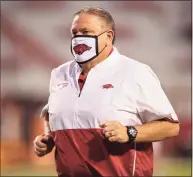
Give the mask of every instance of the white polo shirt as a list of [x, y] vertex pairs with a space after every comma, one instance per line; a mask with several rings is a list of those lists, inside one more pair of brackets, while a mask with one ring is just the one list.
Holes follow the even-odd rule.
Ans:
[[[167, 118], [171, 121], [179, 121], [155, 74], [150, 67], [146, 65], [120, 54], [115, 47], [110, 56], [90, 70], [85, 83], [81, 92], [79, 88], [78, 79], [82, 69], [75, 61], [70, 61], [53, 70], [51, 74], [50, 85], [50, 94], [48, 104], [43, 111], [44, 113], [49, 106], [49, 122], [56, 146], [56, 150], [58, 154], [56, 157], [57, 168], [58, 174], [70, 174], [79, 173], [83, 168], [79, 164], [88, 163], [103, 176], [118, 175], [151, 175], [153, 162], [152, 155], [152, 144], [138, 145], [141, 151], [137, 152], [138, 144], [135, 148], [135, 152], [128, 144], [122, 145], [116, 145], [117, 152], [116, 159], [114, 154], [112, 155], [106, 144], [102, 143], [104, 138], [100, 132], [99, 125], [105, 122], [114, 120], [119, 121], [124, 125], [140, 125], [155, 120]], [[101, 158], [101, 161], [95, 161], [92, 157], [88, 155], [91, 149], [94, 153], [99, 155], [105, 153], [109, 158]], [[127, 146], [128, 152], [120, 154], [119, 146]], [[134, 159], [133, 153], [141, 154], [139, 158]], [[102, 139], [97, 143], [98, 140], [91, 141], [98, 136]], [[74, 157], [74, 159], [78, 159], [82, 162], [78, 162], [69, 157]], [[96, 144], [91, 148], [90, 145], [95, 142]], [[90, 132], [96, 130], [97, 133]], [[117, 160], [121, 162], [117, 165]], [[112, 147], [114, 145], [108, 145]], [[86, 170], [86, 165], [84, 170]]]
[[[138, 125], [155, 120], [167, 117], [174, 120], [178, 120], [176, 115], [155, 74], [149, 66], [129, 58], [119, 53], [115, 47], [113, 53], [106, 59], [92, 68], [88, 74], [85, 85], [84, 85], [81, 94], [79, 89], [78, 80], [79, 76], [83, 69], [74, 61], [67, 62], [52, 71], [50, 82], [50, 96], [48, 101], [50, 117], [49, 116], [51, 130], [55, 130], [73, 128], [99, 128], [99, 124], [103, 123], [106, 121], [118, 120], [124, 125]], [[107, 88], [102, 88], [109, 84], [113, 87]]]

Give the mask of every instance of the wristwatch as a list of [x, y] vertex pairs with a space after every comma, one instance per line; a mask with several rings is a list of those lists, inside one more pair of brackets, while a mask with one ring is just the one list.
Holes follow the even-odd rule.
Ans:
[[126, 126], [127, 130], [127, 133], [129, 137], [129, 143], [133, 143], [135, 140], [138, 132], [136, 128], [133, 126]]

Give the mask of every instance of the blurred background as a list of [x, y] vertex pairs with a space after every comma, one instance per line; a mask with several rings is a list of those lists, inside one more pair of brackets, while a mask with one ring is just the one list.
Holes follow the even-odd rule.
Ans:
[[150, 65], [159, 78], [165, 91], [175, 110], [180, 120], [181, 131], [179, 136], [159, 143], [154, 143], [155, 157], [154, 163], [155, 165], [154, 176], [191, 176], [191, 157], [192, 153], [191, 142], [191, 43], [192, 36], [191, 15], [191, 1], [95, 1], [1, 1], [1, 175], [16, 176], [39, 176], [43, 175], [47, 176], [56, 175], [54, 160], [54, 154], [52, 153], [40, 159], [34, 155], [32, 147], [35, 136], [43, 133], [43, 121], [39, 117], [41, 109], [47, 101], [49, 95], [48, 88], [51, 70], [61, 64], [73, 59], [70, 50], [70, 27], [72, 19], [72, 15], [80, 8], [90, 5], [104, 8], [112, 14], [116, 24], [117, 35], [115, 45], [122, 54], [134, 59]]

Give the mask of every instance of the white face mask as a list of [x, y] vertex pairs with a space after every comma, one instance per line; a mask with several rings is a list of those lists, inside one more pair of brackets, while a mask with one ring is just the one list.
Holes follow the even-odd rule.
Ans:
[[77, 35], [72, 38], [71, 51], [73, 55], [74, 56], [77, 63], [82, 64], [90, 61], [97, 57], [104, 49], [105, 49], [106, 45], [103, 49], [99, 54], [98, 47], [98, 36], [99, 36], [106, 32], [105, 30], [104, 32], [97, 36], [85, 35]]

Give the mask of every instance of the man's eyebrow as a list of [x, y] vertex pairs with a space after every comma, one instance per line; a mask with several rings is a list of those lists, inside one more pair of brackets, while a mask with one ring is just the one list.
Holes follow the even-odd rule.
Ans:
[[81, 28], [78, 30], [83, 31], [87, 31], [94, 32], [94, 31], [88, 28]]
[[[88, 28], [87, 28], [83, 27], [85, 28], [80, 28], [79, 31], [81, 32], [88, 31], [92, 33], [95, 33], [95, 31]], [[73, 33], [77, 32], [77, 29], [71, 29], [71, 33]]]

